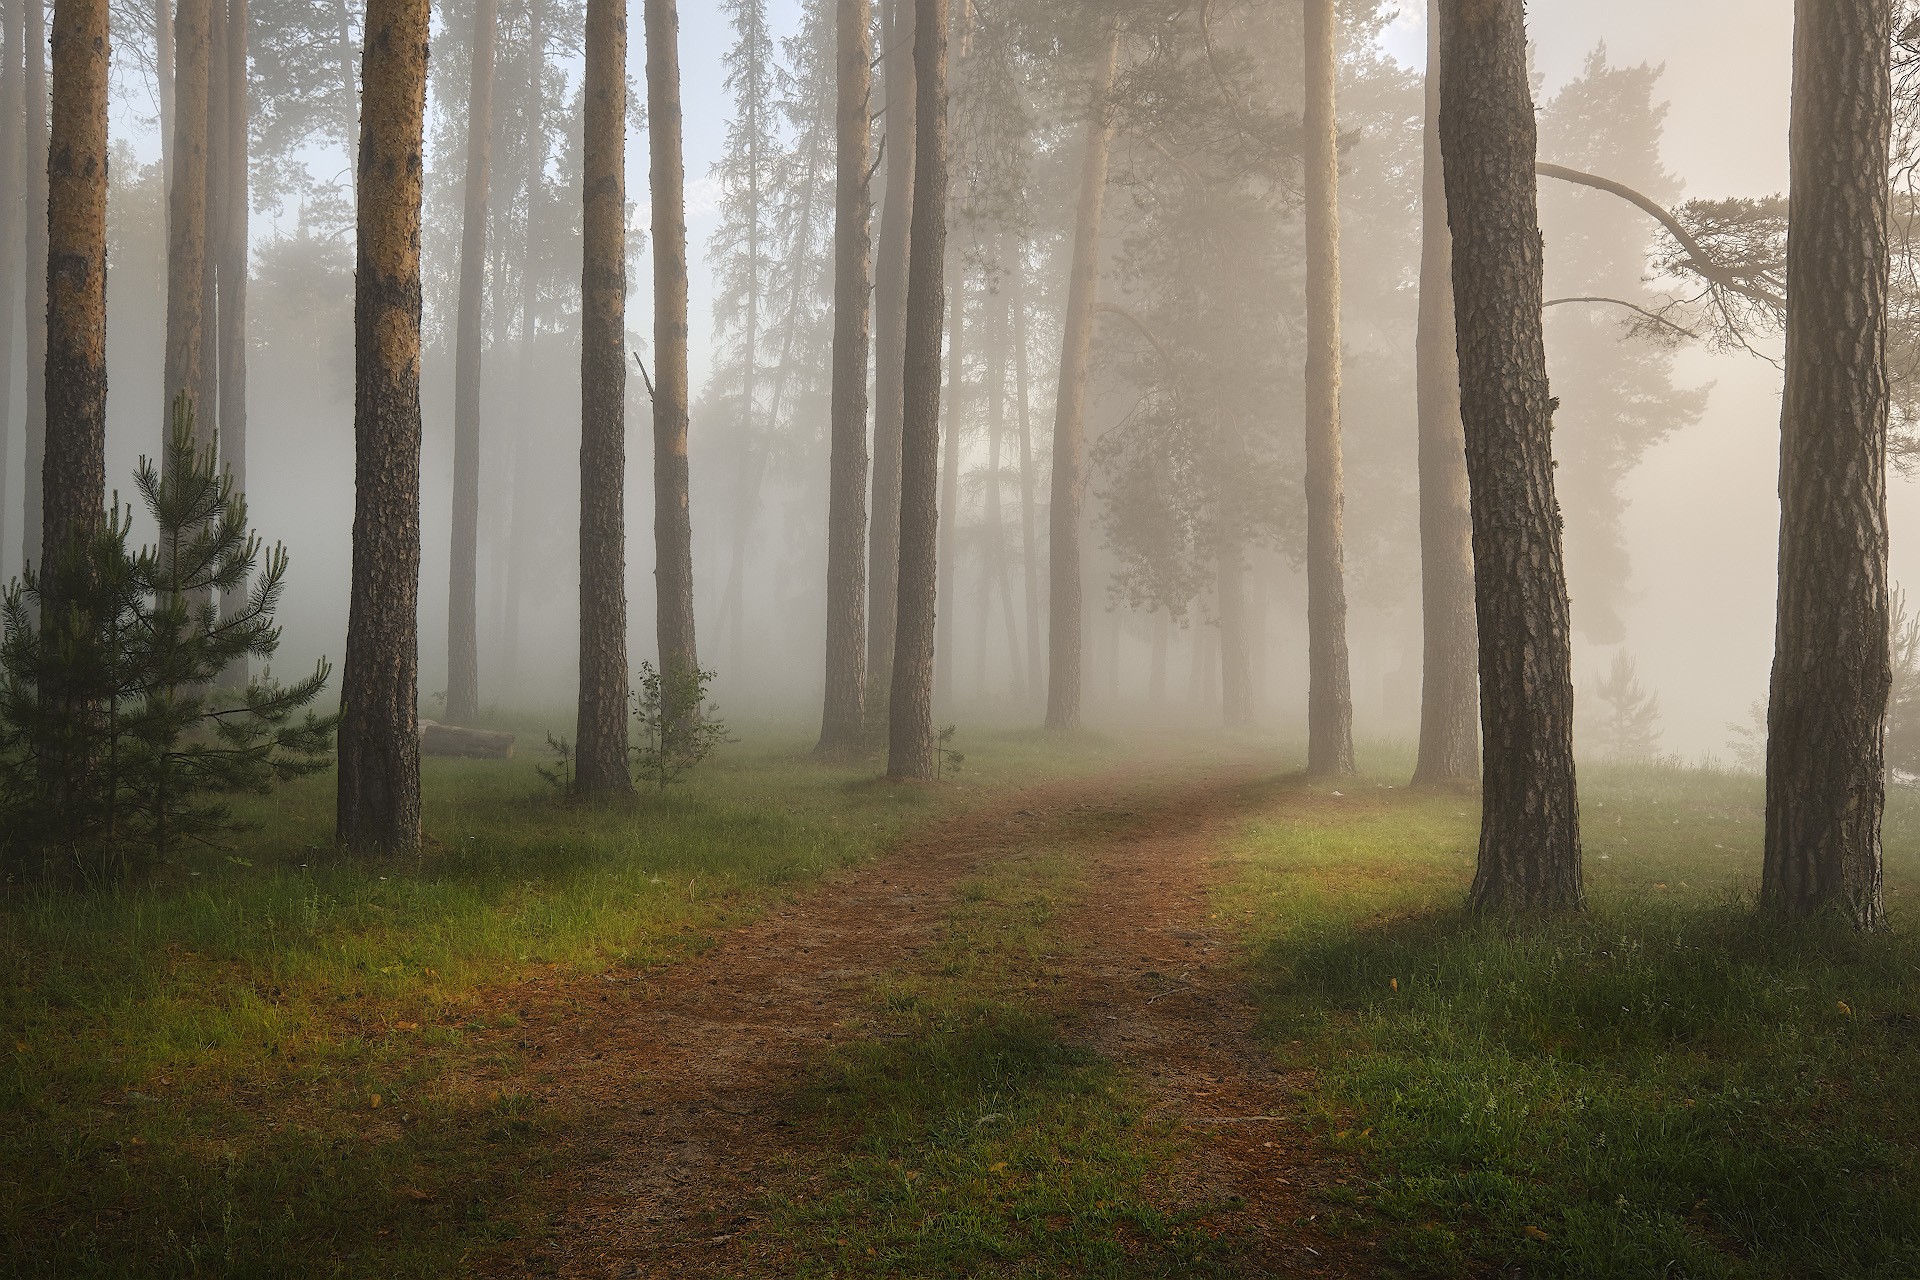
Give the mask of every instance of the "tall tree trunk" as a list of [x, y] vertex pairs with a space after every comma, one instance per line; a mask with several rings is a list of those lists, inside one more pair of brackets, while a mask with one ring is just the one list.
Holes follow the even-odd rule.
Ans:
[[155, 75], [158, 94], [159, 127], [162, 155], [163, 192], [171, 192], [174, 115], [174, 53], [173, 8], [171, 0], [154, 0], [153, 10], [156, 41]]
[[946, 208], [948, 184], [946, 148], [948, 0], [915, 0], [914, 61], [915, 91], [915, 167], [908, 271], [901, 474], [898, 615], [890, 697], [889, 777], [932, 778], [936, 772], [932, 709], [937, 567], [942, 328], [945, 305]]
[[1223, 539], [1219, 552], [1217, 580], [1221, 674], [1222, 722], [1227, 727], [1244, 727], [1253, 724], [1252, 664], [1245, 577], [1244, 548], [1238, 537]]
[[337, 837], [348, 847], [402, 852], [417, 847], [420, 836], [420, 785], [417, 696], [417, 610], [420, 564], [420, 242], [424, 114], [429, 20], [428, 0], [370, 0], [366, 17], [357, 199], [356, 327], [356, 488], [350, 614], [342, 682]]
[[1800, 0], [1796, 5], [1790, 148], [1788, 295], [1780, 486], [1782, 505], [1776, 647], [1769, 708], [1763, 901], [1792, 919], [1835, 906], [1863, 931], [1883, 925], [1881, 822], [1885, 797], [1884, 734], [1890, 680], [1886, 457], [1889, 393], [1886, 363], [1891, 16], [1888, 0]]
[[62, 0], [55, 9], [52, 37], [52, 111], [48, 165], [47, 260], [46, 455], [43, 476], [43, 546], [55, 599], [61, 591], [55, 567], [65, 551], [99, 528], [105, 507], [106, 335], [106, 227], [108, 179], [109, 7], [107, 0]]
[[479, 715], [477, 612], [483, 334], [490, 190], [494, 68], [497, 31], [497, 0], [476, 0], [467, 117], [467, 149], [456, 334], [454, 428], [454, 479], [449, 590], [448, 662], [446, 716], [453, 725], [471, 725]]
[[336, 27], [336, 67], [342, 92], [343, 134], [348, 141], [349, 178], [356, 195], [361, 166], [360, 151], [363, 135], [360, 119], [363, 95], [355, 92], [355, 65], [349, 0], [334, 0]]
[[964, 412], [965, 382], [965, 267], [956, 260], [949, 297], [948, 374], [948, 396], [940, 477], [934, 706], [943, 712], [951, 710], [957, 659], [955, 633], [957, 576], [956, 549], [959, 498], [960, 436]]
[[1026, 632], [1026, 699], [1030, 702], [1036, 697], [1043, 675], [1042, 597], [1037, 536], [1036, 466], [1033, 454], [1030, 389], [1029, 342], [1024, 286], [1026, 266], [1024, 248], [1011, 276], [1009, 304], [1012, 311], [1016, 411], [1020, 453], [1021, 517], [1022, 555]]
[[1150, 658], [1148, 699], [1150, 705], [1156, 709], [1164, 706], [1167, 690], [1168, 654], [1170, 619], [1166, 610], [1161, 608], [1154, 611]]
[[[582, 385], [579, 690], [576, 742], [576, 786], [583, 796], [623, 795], [632, 789], [628, 752], [631, 679], [627, 664], [627, 603], [625, 593], [625, 234], [626, 8], [623, 0], [587, 0], [581, 373]], [[679, 136], [677, 67], [670, 102], [656, 102], [651, 118], [656, 131], [670, 132], [677, 156]], [[656, 0], [647, 5], [649, 48], [653, 49]], [[662, 394], [666, 380], [666, 344], [662, 341]], [[664, 231], [655, 253], [670, 255]], [[673, 32], [672, 4], [668, 5], [668, 33]]]
[[196, 436], [204, 445], [212, 443], [219, 430], [219, 357], [218, 274], [225, 244], [226, 168], [226, 87], [227, 69], [225, 0], [208, 0], [207, 78], [205, 135], [205, 218], [201, 276], [200, 389], [197, 398]]
[[1423, 675], [1419, 745], [1414, 785], [1445, 785], [1473, 781], [1479, 768], [1478, 693], [1474, 607], [1472, 519], [1460, 403], [1460, 369], [1455, 337], [1451, 237], [1446, 218], [1446, 194], [1439, 131], [1440, 91], [1439, 0], [1429, 0], [1419, 307], [1416, 341], [1419, 493], [1422, 567]]
[[1542, 328], [1542, 252], [1535, 188], [1536, 130], [1529, 83], [1523, 0], [1443, 0], [1440, 130], [1450, 225], [1466, 458], [1471, 490], [1484, 754], [1481, 838], [1472, 899], [1477, 908], [1578, 909], [1584, 902], [1573, 746], [1569, 612], [1551, 450], [1551, 416]]
[[45, 518], [43, 478], [48, 424], [48, 274], [43, 268], [49, 256], [49, 177], [50, 145], [48, 115], [47, 44], [43, 0], [25, 0], [25, 171], [26, 215], [25, 220], [26, 430], [24, 484], [24, 551], [26, 564], [41, 565]]
[[22, 197], [24, 153], [25, 105], [23, 53], [25, 5], [16, 1], [0, 15], [0, 580], [8, 580], [16, 495], [9, 465], [13, 435], [13, 404], [15, 349], [21, 315], [24, 202]]
[[[221, 460], [242, 495], [247, 488], [247, 288], [250, 269], [249, 98], [249, 0], [227, 0], [226, 138], [224, 235], [218, 279], [219, 355], [219, 416]], [[224, 610], [231, 615], [245, 607], [250, 584], [244, 577], [233, 591], [225, 593]], [[223, 675], [224, 684], [244, 688], [249, 678], [249, 662], [242, 656]]]
[[527, 167], [524, 177], [527, 202], [522, 266], [521, 329], [518, 369], [521, 421], [514, 433], [507, 558], [507, 577], [503, 615], [503, 674], [509, 683], [518, 679], [521, 621], [534, 499], [529, 487], [534, 445], [543, 404], [536, 389], [538, 284], [535, 274], [538, 246], [539, 217], [547, 157], [543, 114], [546, 41], [544, 0], [528, 0], [530, 79], [525, 153]]
[[[1337, 73], [1335, 0], [1307, 0], [1305, 11], [1305, 233], [1307, 282], [1306, 453], [1308, 631], [1309, 635], [1308, 774], [1334, 778], [1356, 772], [1353, 744], [1343, 537], [1344, 494], [1340, 404], [1341, 376], [1341, 305], [1336, 88]], [[1226, 685], [1237, 684], [1236, 655], [1222, 648]]]
[[871, 265], [871, 204], [866, 170], [870, 162], [871, 32], [872, 0], [837, 0], [837, 121], [834, 314], [828, 540], [826, 670], [823, 722], [817, 752], [826, 757], [842, 757], [858, 750], [865, 713], [866, 653], [866, 490], [869, 466], [867, 440]]
[[674, 0], [645, 0], [653, 236], [656, 367], [654, 382], [655, 520], [658, 649], [667, 702], [662, 711], [670, 732], [682, 731], [700, 712], [682, 696], [699, 672], [695, 626], [688, 467], [688, 283], [677, 6]]
[[1109, 24], [1097, 58], [1090, 104], [1072, 253], [1056, 411], [1051, 478], [1049, 597], [1049, 655], [1046, 727], [1058, 730], [1078, 728], [1081, 718], [1083, 624], [1081, 526], [1086, 404], [1088, 397], [1094, 312], [1097, 299], [1099, 253], [1109, 158], [1115, 126], [1110, 100], [1118, 62], [1118, 26]]
[[915, 0], [884, 0], [883, 67], [885, 189], [875, 273], [874, 318], [876, 364], [872, 470], [872, 513], [869, 529], [868, 600], [868, 679], [876, 684], [891, 687], [896, 636], [900, 533], [903, 378], [910, 231], [914, 204], [916, 112], [913, 48]]
[[[1000, 306], [992, 332], [987, 373], [989, 452], [985, 512], [987, 548], [983, 571], [981, 651], [984, 671], [986, 647], [985, 624], [988, 590], [997, 590], [1006, 633], [1010, 690], [1016, 699], [1025, 700], [1026, 674], [1018, 622], [1013, 603], [1010, 568], [1006, 552], [1002, 462], [1006, 425], [1006, 391], [1011, 305], [1005, 290], [997, 294]], [[986, 692], [983, 673], [982, 692]]]
[[176, 403], [184, 396], [194, 415], [196, 434], [212, 430], [214, 406], [202, 402], [205, 392], [203, 332], [206, 325], [207, 135], [210, 62], [210, 0], [179, 0], [176, 11], [176, 61], [174, 177], [169, 194], [166, 333], [161, 426], [161, 457], [174, 429]]

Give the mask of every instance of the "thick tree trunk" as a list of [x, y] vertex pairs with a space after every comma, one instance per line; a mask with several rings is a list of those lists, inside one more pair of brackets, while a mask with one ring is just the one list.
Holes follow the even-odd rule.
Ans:
[[1466, 457], [1471, 490], [1484, 754], [1481, 838], [1472, 898], [1478, 908], [1575, 909], [1584, 905], [1573, 743], [1569, 613], [1551, 451], [1551, 414], [1541, 320], [1542, 258], [1534, 175], [1536, 131], [1528, 77], [1523, 0], [1443, 0], [1440, 128], [1450, 226]]
[[27, 564], [41, 565], [45, 515], [43, 479], [48, 421], [48, 275], [44, 268], [49, 256], [49, 140], [46, 41], [43, 0], [25, 0], [25, 143], [23, 188], [26, 195], [25, 237], [26, 427], [24, 482], [24, 551]]
[[1115, 124], [1110, 100], [1118, 62], [1118, 27], [1109, 25], [1097, 56], [1086, 133], [1071, 261], [1054, 431], [1049, 522], [1049, 650], [1046, 727], [1057, 730], [1077, 729], [1081, 721], [1082, 653], [1084, 642], [1081, 524], [1086, 408], [1089, 387], [1094, 313], [1097, 299], [1099, 254], [1109, 159]]
[[17, 508], [15, 485], [9, 466], [13, 436], [13, 403], [15, 348], [21, 314], [24, 204], [22, 174], [24, 155], [25, 103], [23, 54], [25, 5], [15, 2], [0, 13], [0, 580], [11, 580], [10, 561], [14, 512]]
[[1024, 290], [1025, 259], [1023, 251], [1011, 274], [1009, 304], [1012, 315], [1016, 412], [1020, 457], [1022, 561], [1025, 602], [1026, 665], [1027, 683], [1024, 697], [1030, 702], [1037, 697], [1044, 673], [1044, 649], [1040, 560], [1037, 545], [1038, 521], [1030, 391], [1029, 338]]
[[100, 526], [105, 506], [106, 336], [106, 230], [108, 175], [109, 7], [107, 0], [62, 0], [55, 10], [52, 38], [52, 111], [48, 167], [48, 207], [46, 407], [47, 447], [43, 477], [43, 545], [54, 597], [61, 590], [55, 569], [63, 553]]
[[[250, 270], [249, 101], [249, 0], [227, 0], [226, 46], [226, 134], [224, 235], [218, 278], [219, 359], [218, 363], [220, 456], [238, 491], [244, 495], [247, 485], [247, 374], [248, 368], [247, 289]], [[223, 610], [231, 615], [245, 607], [250, 583], [244, 577], [234, 590], [224, 594]], [[249, 663], [243, 656], [223, 674], [223, 684], [242, 689], [249, 681]]]
[[1461, 411], [1452, 283], [1452, 240], [1446, 217], [1446, 194], [1439, 131], [1439, 0], [1430, 0], [1418, 326], [1416, 335], [1418, 454], [1422, 575], [1423, 673], [1419, 744], [1414, 785], [1444, 785], [1470, 782], [1479, 776], [1478, 687], [1474, 606], [1472, 520]]
[[661, 672], [670, 698], [663, 710], [670, 730], [690, 723], [700, 710], [678, 696], [699, 671], [695, 626], [688, 467], [688, 282], [677, 8], [674, 0], [645, 0], [653, 229], [656, 367], [654, 382], [655, 512], [657, 634]]
[[477, 612], [481, 426], [482, 355], [490, 192], [494, 65], [497, 31], [497, 0], [476, 0], [467, 117], [467, 149], [455, 352], [454, 477], [449, 585], [448, 665], [446, 715], [453, 725], [471, 725], [479, 713]]
[[885, 190], [875, 271], [874, 322], [876, 364], [872, 470], [872, 513], [869, 528], [868, 599], [868, 679], [877, 686], [891, 687], [896, 634], [900, 531], [903, 386], [909, 245], [914, 203], [916, 113], [913, 48], [915, 0], [884, 0], [883, 67]]
[[948, 0], [915, 0], [914, 65], [916, 99], [915, 166], [908, 274], [901, 471], [898, 613], [891, 691], [888, 776], [896, 778], [932, 778], [936, 770], [932, 707], [936, 607], [942, 339], [948, 178], [946, 149]]
[[956, 664], [957, 570], [956, 546], [959, 499], [960, 435], [965, 405], [965, 266], [957, 261], [950, 279], [948, 353], [948, 395], [943, 435], [940, 479], [934, 708], [946, 714], [952, 707]]
[[[1344, 491], [1340, 407], [1341, 374], [1340, 253], [1336, 103], [1336, 0], [1307, 0], [1305, 7], [1305, 214], [1307, 343], [1306, 384], [1307, 615], [1309, 637], [1308, 774], [1333, 778], [1355, 773], [1344, 570], [1343, 525]], [[1224, 685], [1239, 682], [1223, 629]]]
[[872, 0], [837, 0], [837, 129], [834, 311], [828, 542], [826, 670], [822, 731], [817, 750], [825, 758], [843, 757], [858, 751], [865, 712], [866, 658], [866, 563], [868, 456], [867, 436], [871, 266], [871, 204], [866, 170], [870, 162], [871, 28]]
[[1229, 728], [1247, 727], [1253, 723], [1252, 662], [1245, 578], [1244, 547], [1237, 538], [1224, 539], [1219, 551], [1217, 581], [1221, 671], [1222, 723]]
[[531, 76], [525, 150], [527, 168], [524, 177], [527, 205], [522, 263], [521, 328], [518, 367], [521, 420], [514, 433], [503, 629], [502, 669], [507, 682], [518, 679], [521, 620], [534, 498], [529, 488], [533, 449], [543, 408], [536, 388], [538, 284], [535, 273], [547, 151], [542, 109], [546, 43], [544, 0], [530, 0], [528, 10]]
[[387, 851], [411, 851], [420, 839], [420, 787], [417, 688], [417, 608], [420, 566], [420, 257], [422, 144], [429, 23], [428, 0], [370, 0], [366, 18], [357, 194], [356, 333], [356, 494], [349, 629], [342, 679], [337, 833], [347, 847]]
[[[579, 689], [576, 746], [576, 787], [583, 796], [619, 795], [631, 792], [628, 721], [631, 678], [627, 664], [627, 603], [625, 595], [625, 210], [626, 12], [623, 0], [587, 0], [581, 373], [582, 385]], [[679, 138], [677, 65], [669, 101], [655, 101], [651, 119], [656, 130], [671, 135], [677, 157]], [[676, 35], [672, 4], [648, 3], [649, 52], [653, 50], [655, 9], [667, 8], [667, 35]], [[666, 395], [666, 343], [662, 341], [661, 395]], [[664, 233], [655, 253], [670, 256]], [[685, 515], [683, 464], [679, 513]], [[679, 459], [685, 459], [683, 426]]]
[[179, 0], [176, 11], [176, 60], [174, 168], [169, 198], [165, 359], [160, 437], [162, 458], [174, 428], [176, 402], [184, 395], [194, 415], [196, 435], [213, 430], [215, 406], [205, 403], [204, 332], [206, 325], [208, 126], [211, 0]]
[[1861, 930], [1883, 925], [1881, 821], [1885, 797], [1884, 732], [1890, 680], [1886, 457], [1889, 393], [1886, 363], [1891, 6], [1884, 0], [1799, 0], [1796, 7], [1790, 147], [1788, 298], [1780, 486], [1782, 512], [1776, 647], [1769, 708], [1763, 901], [1792, 919], [1837, 906]]

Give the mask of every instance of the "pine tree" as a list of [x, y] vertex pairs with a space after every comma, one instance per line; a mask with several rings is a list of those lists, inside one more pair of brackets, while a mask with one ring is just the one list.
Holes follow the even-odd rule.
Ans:
[[1656, 752], [1660, 735], [1658, 698], [1640, 685], [1634, 660], [1623, 649], [1616, 652], [1606, 676], [1595, 683], [1594, 692], [1602, 705], [1594, 735], [1603, 755], [1614, 762], [1651, 758]]

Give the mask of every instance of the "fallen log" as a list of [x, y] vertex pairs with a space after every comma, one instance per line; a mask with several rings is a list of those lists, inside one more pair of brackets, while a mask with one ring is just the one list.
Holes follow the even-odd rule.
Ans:
[[424, 719], [419, 724], [422, 755], [437, 757], [479, 759], [508, 759], [512, 757], [515, 737], [512, 733], [451, 726]]

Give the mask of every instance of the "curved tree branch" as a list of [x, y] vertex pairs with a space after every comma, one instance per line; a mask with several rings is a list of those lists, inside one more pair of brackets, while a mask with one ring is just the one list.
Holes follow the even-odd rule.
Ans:
[[1678, 324], [1665, 316], [1634, 303], [1622, 299], [1605, 296], [1571, 296], [1546, 300], [1542, 308], [1573, 304], [1595, 304], [1615, 306], [1635, 312], [1645, 319], [1692, 340], [1698, 340], [1700, 335], [1694, 331]]

